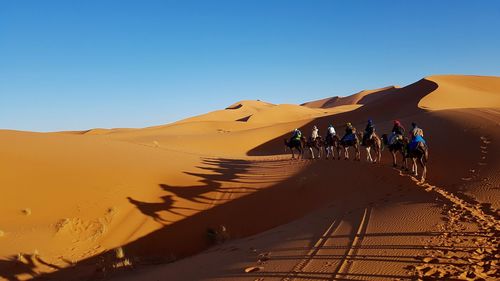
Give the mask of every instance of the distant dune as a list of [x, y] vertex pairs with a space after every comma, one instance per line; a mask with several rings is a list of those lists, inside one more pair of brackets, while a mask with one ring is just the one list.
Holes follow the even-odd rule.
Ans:
[[[115, 280], [326, 280], [387, 280], [417, 278], [447, 279], [476, 277], [491, 280], [498, 276], [498, 243], [500, 196], [498, 189], [500, 160], [500, 77], [446, 75], [427, 77], [404, 87], [391, 86], [373, 90], [366, 90], [347, 97], [331, 97], [298, 105], [269, 103], [262, 101], [240, 101], [226, 108], [165, 125], [136, 129], [93, 129], [82, 132], [40, 133], [0, 130], [0, 184], [2, 191], [0, 211], [0, 280], [26, 280], [36, 277], [54, 280], [92, 280], [105, 278]], [[291, 160], [289, 152], [284, 152], [284, 142], [297, 127], [308, 137], [315, 124], [323, 137], [329, 124], [333, 124], [341, 136], [348, 121], [362, 131], [367, 119], [374, 119], [378, 135], [390, 132], [393, 120], [398, 119], [407, 127], [414, 121], [424, 130], [430, 153], [427, 183], [420, 183], [404, 171], [393, 167], [387, 147], [383, 152], [382, 163], [374, 164], [365, 161], [366, 151], [361, 149], [362, 161], [328, 160]]]
[[307, 102], [301, 105], [308, 107], [315, 108], [329, 108], [346, 105], [351, 105], [360, 104], [364, 105], [381, 97], [396, 90], [399, 87], [393, 86], [389, 86], [387, 87], [370, 90], [364, 90], [355, 94], [345, 97], [338, 97], [327, 98], [315, 101]]

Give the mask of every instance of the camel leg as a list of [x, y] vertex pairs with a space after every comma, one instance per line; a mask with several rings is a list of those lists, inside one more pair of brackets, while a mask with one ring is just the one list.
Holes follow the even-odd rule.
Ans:
[[395, 151], [392, 151], [391, 154], [392, 154], [393, 162], [393, 167], [397, 167], [396, 155]]
[[339, 145], [337, 148], [337, 152], [338, 160], [342, 159], [341, 158], [341, 148]]
[[371, 156], [371, 149], [370, 147], [366, 147], [366, 161], [368, 162], [372, 162], [373, 160]]
[[349, 158], [348, 147], [344, 147], [344, 156], [345, 160], [348, 160]]
[[422, 169], [421, 182], [425, 182], [427, 169], [426, 168], [426, 163], [425, 165], [424, 160], [422, 156], [421, 158], [419, 158], [420, 165], [422, 166]]
[[309, 147], [310, 155], [311, 153], [311, 158], [314, 159], [315, 157], [314, 158], [314, 153], [312, 147]]
[[417, 177], [418, 175], [418, 167], [416, 162], [416, 158], [413, 158], [412, 161], [412, 171], [414, 176]]

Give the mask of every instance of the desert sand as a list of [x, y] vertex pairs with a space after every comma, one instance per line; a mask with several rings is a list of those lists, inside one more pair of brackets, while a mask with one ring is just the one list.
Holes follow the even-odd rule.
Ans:
[[[0, 185], [2, 189], [0, 215], [0, 280], [263, 280], [409, 280], [421, 278], [474, 280], [494, 280], [498, 278], [500, 215], [500, 77], [445, 75], [427, 77], [407, 86], [362, 91], [347, 97], [332, 97], [299, 105], [269, 103], [261, 101], [241, 101], [220, 110], [165, 125], [136, 129], [95, 129], [84, 131], [41, 133], [0, 130]], [[398, 119], [408, 128], [413, 120], [424, 130], [429, 147], [428, 178], [424, 183], [398, 167], [393, 169], [389, 152], [384, 149], [381, 163], [367, 163], [363, 148], [361, 161], [312, 159], [293, 160], [282, 144], [293, 129], [300, 128], [307, 136], [315, 124], [323, 137], [329, 123], [333, 125], [343, 135], [344, 123], [351, 122], [360, 130], [369, 118], [374, 119], [378, 135], [390, 132], [393, 120]]]

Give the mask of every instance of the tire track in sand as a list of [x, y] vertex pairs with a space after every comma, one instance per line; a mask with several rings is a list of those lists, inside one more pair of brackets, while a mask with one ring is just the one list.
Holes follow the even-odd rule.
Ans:
[[365, 208], [358, 227], [350, 242], [347, 246], [347, 250], [340, 260], [339, 264], [336, 268], [334, 272], [304, 272], [305, 268], [313, 261], [315, 256], [317, 255], [319, 251], [324, 250], [324, 246], [334, 238], [330, 238], [338, 229], [342, 221], [342, 217], [334, 220], [303, 259], [297, 263], [287, 277], [286, 277], [281, 280], [286, 281], [297, 279], [307, 279], [316, 274], [319, 277], [330, 280], [337, 280], [339, 276], [346, 275], [351, 266], [351, 259], [356, 256], [367, 229], [368, 224], [371, 211], [371, 208]]
[[293, 268], [287, 277], [283, 278], [282, 281], [288, 281], [292, 280], [299, 275], [310, 262], [319, 251], [326, 243], [329, 239], [329, 237], [333, 234], [340, 224], [342, 218], [339, 218], [334, 220], [316, 242], [303, 259], [298, 262]]
[[367, 207], [369, 208], [365, 208], [364, 213], [358, 228], [354, 237], [353, 238], [348, 250], [340, 262], [336, 270], [332, 276], [329, 280], [336, 280], [341, 279], [340, 276], [344, 276], [348, 273], [350, 268], [352, 265], [351, 259], [356, 256], [358, 252], [367, 229], [371, 212], [371, 207]]

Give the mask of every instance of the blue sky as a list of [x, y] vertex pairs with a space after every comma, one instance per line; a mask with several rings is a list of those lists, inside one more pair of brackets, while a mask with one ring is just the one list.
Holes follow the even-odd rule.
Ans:
[[360, 90], [391, 85], [405, 85], [432, 74], [468, 74], [500, 76], [500, 1], [320, 1], [236, 0], [226, 1], [206, 0], [194, 1], [188, 0], [154, 1], [150, 0], [22, 1], [0, 0], [0, 128], [41, 131], [84, 129], [96, 127], [140, 127], [162, 124], [224, 107], [241, 99], [259, 99], [277, 103], [298, 103], [331, 96], [351, 94]]

